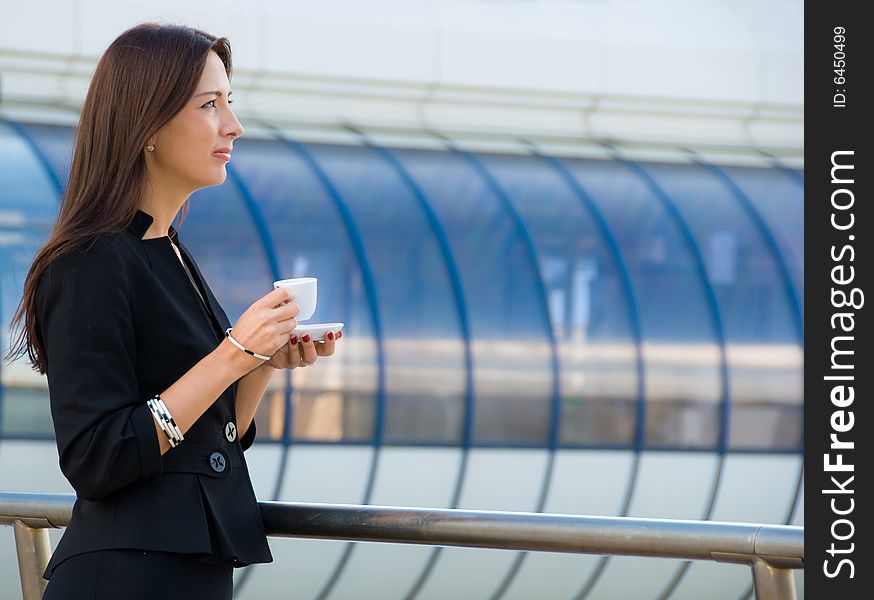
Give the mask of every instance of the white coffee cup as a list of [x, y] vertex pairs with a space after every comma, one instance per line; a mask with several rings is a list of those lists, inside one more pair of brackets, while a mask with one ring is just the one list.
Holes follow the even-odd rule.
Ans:
[[298, 321], [303, 321], [311, 318], [316, 309], [317, 301], [317, 278], [313, 277], [301, 277], [274, 281], [274, 288], [282, 287], [288, 289], [294, 296], [293, 302], [300, 306], [300, 312], [295, 319]]

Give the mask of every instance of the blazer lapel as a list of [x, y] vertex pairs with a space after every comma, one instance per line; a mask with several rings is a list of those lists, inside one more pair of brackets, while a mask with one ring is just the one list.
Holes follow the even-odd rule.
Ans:
[[221, 334], [224, 335], [224, 331], [231, 326], [227, 317], [205, 280], [197, 264], [190, 255], [185, 246], [180, 243], [178, 245], [187, 260], [188, 264], [194, 267], [194, 276], [196, 277], [201, 289], [205, 292], [208, 304], [213, 317], [221, 327]]
[[[171, 223], [168, 227], [168, 235], [180, 250], [187, 260], [187, 264], [193, 267], [193, 274], [200, 288], [204, 292], [212, 318], [221, 327], [220, 337], [224, 337], [224, 332], [231, 325], [226, 315], [207, 284], [198, 266], [186, 248], [179, 239], [178, 232]], [[140, 241], [154, 219], [150, 214], [138, 208], [127, 227]]]

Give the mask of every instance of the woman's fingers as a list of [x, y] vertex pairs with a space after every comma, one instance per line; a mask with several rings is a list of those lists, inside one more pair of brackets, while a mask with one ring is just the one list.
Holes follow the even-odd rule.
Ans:
[[277, 287], [256, 302], [269, 307], [276, 307], [286, 302], [292, 301], [295, 297], [293, 293], [286, 288], [281, 287]]
[[273, 318], [277, 321], [281, 322], [296, 317], [300, 311], [300, 307], [297, 303], [289, 302], [273, 309], [274, 313]]
[[314, 363], [319, 356], [330, 356], [334, 354], [336, 341], [339, 337], [330, 331], [322, 342], [313, 340], [310, 334], [305, 334], [301, 337], [293, 334], [289, 340], [289, 346], [291, 350], [290, 357], [290, 362], [294, 367], [303, 366], [308, 366]]
[[316, 347], [317, 354], [320, 356], [330, 356], [334, 353], [335, 345], [335, 334], [332, 332], [328, 332], [325, 337], [324, 341], [319, 343]]
[[312, 364], [316, 359], [318, 354], [315, 347], [315, 343], [311, 335], [307, 333], [299, 338], [297, 346], [301, 365], [305, 365]]

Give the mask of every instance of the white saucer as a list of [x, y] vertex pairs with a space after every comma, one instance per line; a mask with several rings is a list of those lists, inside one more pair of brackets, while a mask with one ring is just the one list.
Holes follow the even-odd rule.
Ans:
[[344, 323], [304, 323], [298, 325], [292, 332], [299, 337], [301, 337], [305, 334], [309, 333], [314, 341], [324, 341], [327, 333], [331, 331], [335, 334], [343, 329]]

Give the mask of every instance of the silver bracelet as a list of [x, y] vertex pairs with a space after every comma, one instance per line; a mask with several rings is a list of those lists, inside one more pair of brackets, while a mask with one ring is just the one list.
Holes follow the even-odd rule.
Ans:
[[231, 334], [232, 328], [228, 328], [225, 332], [226, 337], [231, 341], [231, 343], [241, 350], [251, 355], [264, 361], [270, 360], [272, 357], [256, 353], [246, 348], [235, 339], [233, 337]]
[[154, 397], [147, 401], [147, 404], [158, 424], [167, 437], [171, 448], [175, 448], [180, 443], [184, 440], [184, 436], [161, 398], [157, 393]]

